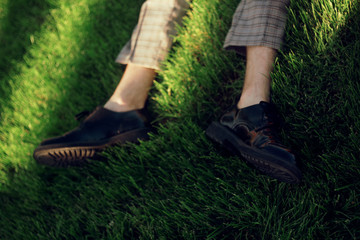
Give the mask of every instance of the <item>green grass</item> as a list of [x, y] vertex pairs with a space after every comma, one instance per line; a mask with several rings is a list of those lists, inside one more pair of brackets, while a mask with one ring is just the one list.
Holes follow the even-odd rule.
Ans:
[[348, 0], [291, 1], [284, 48], [278, 57], [273, 75], [273, 99], [285, 121], [282, 137], [284, 143], [294, 149], [304, 175], [303, 181], [299, 186], [282, 183], [262, 175], [209, 141], [204, 134], [205, 127], [220, 115], [224, 109], [234, 103], [241, 92], [245, 61], [234, 53], [222, 50], [222, 45], [238, 0], [195, 0], [180, 32], [150, 95], [150, 108], [154, 115], [154, 122], [157, 132], [152, 134], [150, 141], [110, 149], [104, 153], [105, 161], [92, 161], [82, 168], [55, 169], [37, 165], [32, 157], [32, 152], [42, 139], [63, 133], [78, 124], [72, 117], [77, 113], [105, 102], [120, 79], [123, 68], [114, 63], [115, 56], [131, 35], [142, 1], [88, 0], [71, 1], [33, 0], [0, 0], [0, 232], [1, 239], [360, 239], [360, 165], [359, 161], [360, 103], [360, 7], [356, 1]]

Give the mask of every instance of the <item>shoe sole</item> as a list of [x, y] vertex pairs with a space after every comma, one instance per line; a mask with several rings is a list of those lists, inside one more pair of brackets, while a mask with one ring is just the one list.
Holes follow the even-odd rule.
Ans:
[[78, 144], [74, 146], [62, 144], [62, 145], [57, 144], [55, 145], [39, 146], [34, 152], [33, 156], [36, 161], [41, 164], [58, 167], [75, 166], [80, 165], [85, 162], [87, 158], [92, 158], [97, 153], [112, 145], [123, 144], [127, 142], [136, 143], [140, 140], [148, 140], [149, 138], [148, 133], [150, 132], [150, 128], [143, 128], [130, 131], [99, 142], [93, 143]]
[[226, 149], [235, 154], [241, 156], [250, 164], [263, 173], [280, 181], [288, 183], [299, 183], [302, 177], [301, 171], [297, 167], [296, 165], [292, 164], [274, 156], [263, 152], [261, 150], [255, 149], [251, 147], [246, 144], [241, 140], [230, 130], [226, 127], [217, 122], [213, 122], [206, 130], [206, 135], [212, 140], [220, 144], [226, 148]]

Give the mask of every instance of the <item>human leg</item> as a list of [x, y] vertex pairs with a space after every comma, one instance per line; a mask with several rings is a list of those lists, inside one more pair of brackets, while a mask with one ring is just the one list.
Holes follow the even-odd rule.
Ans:
[[116, 60], [120, 64], [128, 64], [119, 84], [111, 97], [104, 106], [107, 109], [119, 112], [143, 108], [150, 88], [154, 79], [156, 70], [160, 70], [160, 66], [172, 44], [173, 37], [176, 33], [175, 24], [181, 24], [182, 17], [185, 15], [186, 11], [189, 6], [186, 0], [171, 0], [167, 1], [159, 0], [147, 0], [143, 5], [139, 17], [138, 23], [133, 32], [131, 39], [124, 47], [121, 51]]
[[270, 102], [270, 93], [271, 81], [270, 74], [273, 68], [273, 64], [276, 54], [276, 50], [272, 48], [261, 46], [247, 46], [246, 49], [246, 67], [245, 78], [242, 93], [240, 99], [237, 104], [238, 109], [243, 108], [256, 104], [262, 101]]
[[243, 0], [240, 4], [234, 17], [232, 26], [226, 39], [225, 48], [233, 48], [246, 55], [247, 61], [245, 79], [242, 93], [240, 99], [234, 108], [226, 113], [221, 117], [219, 122], [213, 122], [205, 132], [211, 139], [244, 158], [248, 162], [264, 173], [281, 181], [291, 183], [298, 183], [301, 178], [301, 173], [296, 164], [295, 157], [290, 150], [281, 144], [277, 134], [277, 115], [274, 107], [270, 102], [270, 89], [271, 81], [270, 76], [277, 49], [279, 49], [282, 41], [286, 19], [286, 7], [288, 0], [257, 1]]
[[122, 50], [117, 58], [117, 62], [128, 65], [119, 84], [110, 98], [103, 107], [98, 107], [75, 129], [61, 136], [45, 140], [34, 150], [34, 158], [41, 164], [60, 166], [75, 165], [82, 162], [87, 158], [91, 157], [97, 152], [111, 145], [127, 142], [135, 142], [139, 139], [148, 139], [147, 134], [150, 130], [147, 118], [143, 108], [150, 88], [155, 76], [155, 71], [160, 69], [161, 62], [165, 57], [172, 43], [172, 36], [176, 34], [175, 24], [179, 22], [185, 13], [188, 6], [186, 0], [171, 0], [167, 1], [159, 0], [147, 0], [143, 5], [140, 14], [139, 21], [133, 32], [131, 39]]
[[270, 74], [272, 70], [277, 51], [281, 47], [286, 21], [287, 7], [290, 1], [286, 0], [266, 0], [262, 1], [252, 0], [242, 0], [237, 9], [234, 15], [232, 24], [225, 41], [224, 47], [227, 49], [234, 49], [242, 54], [246, 55], [246, 73], [241, 97], [237, 105], [240, 109], [263, 101], [270, 102], [270, 89], [271, 81]]
[[131, 64], [128, 64], [120, 82], [116, 88], [113, 94], [103, 107], [116, 112], [122, 112], [129, 111], [137, 109], [143, 109], [150, 89], [152, 85], [155, 75], [155, 69], [143, 67], [129, 63]]

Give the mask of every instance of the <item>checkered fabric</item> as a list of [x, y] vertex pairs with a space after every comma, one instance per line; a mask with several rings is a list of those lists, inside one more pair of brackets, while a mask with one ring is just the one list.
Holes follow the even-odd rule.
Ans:
[[[183, 16], [185, 15], [189, 5], [186, 0], [148, 0], [142, 5], [138, 23], [133, 32], [131, 39], [123, 48], [115, 61], [124, 64], [132, 63], [138, 65], [159, 70], [162, 62], [171, 46], [173, 40], [172, 36], [176, 35], [175, 24], [180, 24]], [[266, 46], [276, 49], [280, 49], [282, 43], [286, 22], [287, 6], [290, 0], [242, 0], [239, 5], [234, 15], [232, 25], [227, 35], [224, 46], [225, 49], [236, 48], [240, 53], [244, 53], [245, 46]]]
[[189, 7], [189, 5], [186, 0], [147, 0], [142, 6], [139, 18], [138, 23], [133, 32], [131, 39], [124, 47], [121, 51], [116, 60], [116, 62], [124, 64], [133, 63], [141, 66], [159, 70], [161, 62], [165, 58], [168, 51], [172, 44], [173, 38], [176, 34], [176, 30], [175, 28], [176, 24], [181, 24], [181, 21], [186, 12]]
[[283, 41], [284, 32], [287, 18], [287, 8], [290, 0], [242, 0], [237, 8], [233, 18], [232, 25], [225, 39], [224, 48], [227, 49], [236, 48], [240, 53], [245, 54], [245, 46], [265, 46], [279, 50]]

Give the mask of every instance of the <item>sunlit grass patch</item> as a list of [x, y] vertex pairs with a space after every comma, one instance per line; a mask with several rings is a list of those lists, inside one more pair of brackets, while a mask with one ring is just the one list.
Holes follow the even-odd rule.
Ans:
[[[113, 3], [101, 4], [97, 1], [82, 1], [75, 3], [63, 0], [58, 7], [50, 11], [41, 30], [33, 34], [33, 45], [26, 50], [22, 61], [13, 63], [16, 69], [2, 79], [2, 85], [6, 91], [6, 97], [0, 98], [2, 119], [0, 128], [1, 136], [0, 154], [3, 164], [12, 166], [16, 169], [34, 163], [31, 156], [34, 148], [42, 138], [65, 131], [75, 124], [71, 117], [65, 117], [65, 115], [74, 115], [85, 107], [90, 109], [99, 104], [99, 100], [106, 98], [119, 77], [120, 72], [113, 62], [119, 47], [124, 43], [131, 33], [131, 26], [121, 28], [124, 20], [114, 21], [117, 15], [109, 15], [106, 11], [112, 7]], [[107, 29], [119, 28], [120, 30], [115, 34], [110, 31], [103, 33]], [[132, 19], [132, 24], [137, 23], [135, 15]], [[122, 6], [118, 6], [114, 9], [122, 10]], [[89, 44], [92, 42], [99, 42], [96, 44]]]

